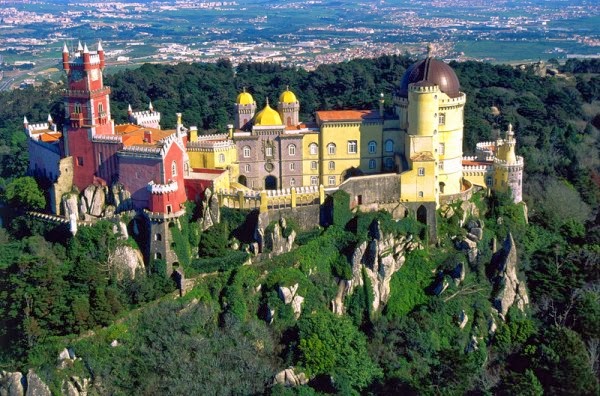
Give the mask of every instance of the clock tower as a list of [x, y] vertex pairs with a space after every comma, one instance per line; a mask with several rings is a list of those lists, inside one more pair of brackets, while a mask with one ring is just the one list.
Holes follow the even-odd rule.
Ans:
[[103, 86], [103, 70], [105, 66], [104, 51], [100, 42], [95, 52], [89, 51], [86, 44], [82, 47], [80, 42], [77, 49], [70, 53], [65, 43], [62, 55], [62, 64], [67, 76], [67, 87], [64, 97], [64, 103], [66, 118], [64, 130], [65, 142], [65, 155], [73, 157], [74, 183], [81, 191], [94, 181], [96, 177], [103, 178], [110, 176], [102, 174], [101, 169], [107, 168], [104, 164], [107, 160], [93, 143], [97, 139], [106, 142], [120, 143], [114, 132], [114, 122], [111, 118], [109, 94], [111, 88]]

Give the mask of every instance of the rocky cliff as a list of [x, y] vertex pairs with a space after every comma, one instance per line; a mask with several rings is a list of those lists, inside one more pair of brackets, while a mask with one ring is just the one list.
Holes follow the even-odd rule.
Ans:
[[337, 301], [332, 302], [334, 312], [341, 314], [343, 310], [340, 304], [341, 297], [352, 293], [355, 288], [364, 285], [363, 270], [371, 282], [373, 293], [373, 309], [377, 310], [388, 301], [390, 293], [390, 281], [393, 274], [398, 271], [405, 261], [405, 253], [419, 247], [418, 243], [412, 241], [412, 237], [398, 236], [383, 233], [379, 222], [375, 221], [371, 224], [369, 232], [369, 240], [361, 243], [356, 247], [351, 257], [352, 279], [340, 285]]

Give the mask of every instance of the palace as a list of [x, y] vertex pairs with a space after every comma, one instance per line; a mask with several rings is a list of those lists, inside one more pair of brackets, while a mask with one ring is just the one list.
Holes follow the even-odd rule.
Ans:
[[[300, 104], [294, 92], [287, 88], [281, 94], [275, 108], [267, 101], [260, 111], [250, 92], [242, 91], [233, 104], [233, 122], [226, 133], [203, 136], [194, 126], [184, 127], [180, 113], [174, 130], [163, 130], [160, 126], [160, 115], [150, 103], [147, 111], [135, 112], [129, 107], [128, 124], [116, 125], [111, 117], [110, 88], [103, 85], [104, 53], [100, 42], [95, 52], [80, 44], [74, 51], [63, 47], [62, 64], [68, 80], [64, 96], [66, 123], [59, 132], [49, 115], [47, 123], [31, 124], [24, 118], [24, 127], [29, 139], [30, 173], [54, 181], [51, 193], [51, 209], [55, 214], [68, 217], [103, 216], [92, 208], [90, 194], [82, 194], [93, 185], [113, 193], [112, 201], [116, 211], [133, 210], [144, 214], [149, 224], [150, 250], [147, 257], [175, 262], [166, 227], [185, 213], [184, 201], [201, 199], [206, 188], [233, 195], [257, 197], [263, 210], [268, 210], [268, 190], [277, 190], [276, 195], [294, 195], [302, 191], [330, 192], [341, 188], [351, 195], [353, 205], [371, 206], [385, 202], [403, 206], [429, 224], [435, 225], [435, 210], [445, 203], [468, 198], [474, 187], [510, 192], [515, 203], [521, 200], [523, 159], [515, 154], [516, 137], [510, 126], [504, 138], [478, 144], [474, 157], [463, 157], [463, 116], [466, 97], [452, 68], [443, 62], [430, 57], [415, 63], [406, 71], [394, 96], [394, 114], [384, 112], [384, 95], [381, 94], [379, 109], [316, 111], [314, 123], [299, 120]], [[65, 203], [65, 195], [81, 193], [76, 209]]]

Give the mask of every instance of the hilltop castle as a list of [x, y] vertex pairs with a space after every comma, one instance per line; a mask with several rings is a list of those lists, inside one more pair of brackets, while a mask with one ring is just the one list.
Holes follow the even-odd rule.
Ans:
[[[62, 131], [58, 131], [50, 116], [45, 124], [30, 124], [24, 119], [24, 128], [29, 137], [30, 173], [50, 179], [54, 184], [51, 193], [51, 209], [55, 214], [73, 218], [75, 209], [65, 203], [64, 195], [98, 186], [112, 193], [116, 211], [133, 210], [144, 215], [148, 223], [149, 259], [165, 259], [168, 272], [177, 259], [172, 250], [169, 229], [185, 212], [184, 201], [201, 199], [207, 187], [226, 196], [239, 196], [238, 208], [247, 206], [251, 197], [263, 211], [270, 208], [269, 199], [276, 196], [295, 207], [298, 194], [316, 194], [322, 204], [324, 195], [341, 188], [350, 194], [353, 205], [372, 209], [392, 205], [414, 212], [419, 220], [435, 227], [435, 210], [443, 203], [469, 198], [474, 186], [501, 191], [510, 191], [515, 202], [521, 201], [523, 159], [515, 154], [516, 139], [511, 126], [503, 139], [477, 144], [475, 157], [463, 157], [463, 116], [466, 97], [453, 70], [445, 63], [430, 57], [415, 63], [406, 72], [394, 96], [395, 111], [393, 115], [384, 113], [382, 93], [378, 110], [350, 110], [316, 111], [314, 123], [299, 120], [300, 102], [288, 87], [280, 96], [275, 110], [268, 101], [260, 111], [251, 94], [243, 90], [232, 105], [235, 117], [226, 134], [201, 135], [195, 127], [184, 128], [180, 113], [174, 130], [160, 129], [160, 114], [150, 104], [147, 111], [135, 112], [129, 107], [129, 124], [115, 125], [111, 116], [110, 88], [103, 85], [104, 53], [100, 42], [96, 52], [80, 45], [75, 50], [63, 49], [62, 64], [68, 78], [64, 97], [66, 121]], [[90, 210], [92, 194], [79, 198], [90, 216], [103, 216], [100, 210]]]

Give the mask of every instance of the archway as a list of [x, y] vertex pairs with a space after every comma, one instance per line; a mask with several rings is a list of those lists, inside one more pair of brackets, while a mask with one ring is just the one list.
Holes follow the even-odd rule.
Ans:
[[361, 176], [364, 174], [363, 173], [360, 169], [353, 167], [351, 167], [342, 172], [341, 178], [342, 176], [342, 181], [348, 180], [350, 178], [356, 176]]
[[265, 189], [268, 190], [273, 190], [277, 189], [277, 178], [274, 176], [270, 175], [265, 178]]
[[440, 182], [439, 185], [440, 194], [444, 194], [445, 183], [444, 182]]
[[239, 183], [247, 187], [247, 179], [245, 175], [240, 175], [238, 179], [238, 183]]
[[417, 210], [417, 220], [423, 224], [427, 224], [427, 210], [425, 206], [421, 205]]

